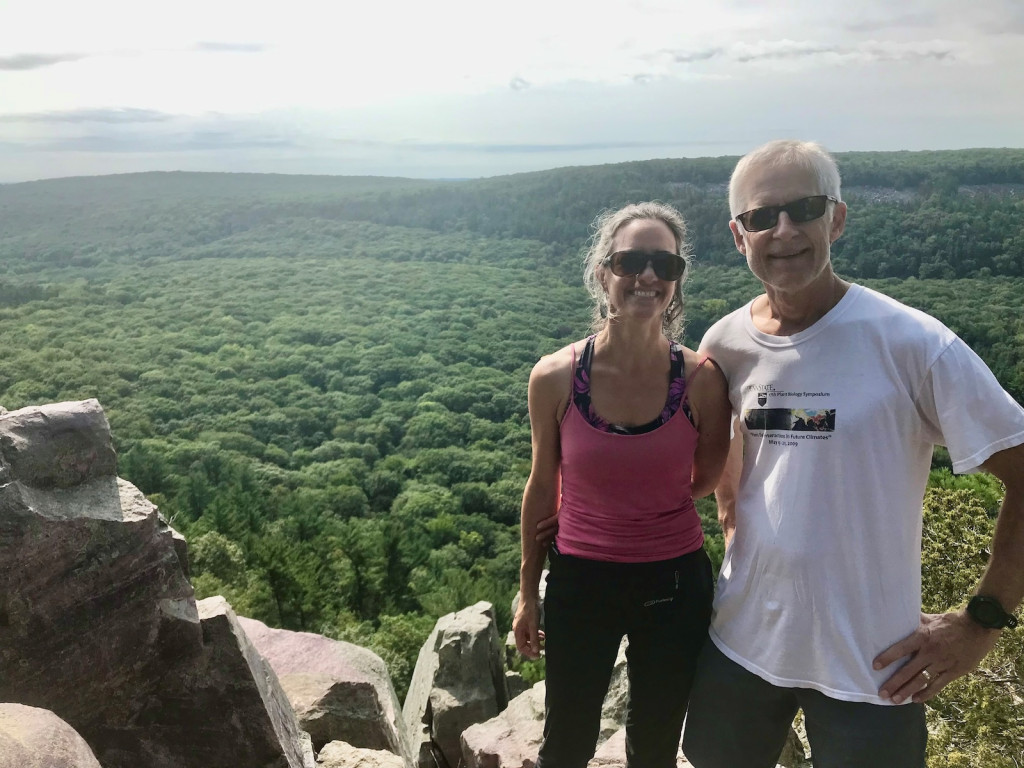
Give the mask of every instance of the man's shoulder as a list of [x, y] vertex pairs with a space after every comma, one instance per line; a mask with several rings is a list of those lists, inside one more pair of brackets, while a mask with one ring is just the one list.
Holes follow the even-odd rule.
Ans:
[[934, 336], [948, 341], [956, 336], [937, 318], [921, 310], [906, 304], [886, 294], [865, 286], [858, 286], [860, 294], [856, 303], [854, 317], [883, 324], [890, 333], [901, 330], [911, 333]]
[[734, 339], [737, 331], [745, 327], [744, 316], [749, 316], [750, 302], [728, 313], [717, 321], [706, 331], [700, 344], [700, 350], [707, 350], [710, 345], [716, 345], [727, 339]]

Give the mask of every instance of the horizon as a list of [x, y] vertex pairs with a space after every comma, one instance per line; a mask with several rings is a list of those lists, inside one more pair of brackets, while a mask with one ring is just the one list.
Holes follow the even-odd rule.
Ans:
[[525, 0], [513, 9], [448, 0], [427, 7], [405, 0], [373, 5], [297, 0], [286, 8], [274, 0], [228, 0], [211, 6], [198, 0], [182, 0], [155, 24], [147, 10], [128, 0], [100, 0], [87, 6], [67, 0], [0, 5], [0, 183], [151, 171], [235, 172], [394, 177], [435, 180], [484, 178], [560, 168], [668, 158], [738, 156], [773, 138], [815, 139], [833, 151], [911, 151], [1024, 146], [1024, 5], [1014, 0], [975, 0], [968, 15], [955, 0], [867, 0], [854, 6], [835, 0], [715, 0], [710, 3], [633, 0], [613, 6], [578, 0]]
[[[378, 179], [400, 181], [452, 183], [504, 178], [512, 176], [594, 167], [605, 165], [618, 165], [637, 162], [653, 162], [683, 160], [717, 159], [724, 157], [741, 157], [737, 155], [710, 155], [687, 157], [663, 157], [640, 160], [628, 160], [612, 163], [599, 163], [588, 165], [566, 165], [527, 171], [518, 171], [490, 176], [466, 177], [420, 177], [374, 174], [291, 173], [272, 171], [236, 171], [169, 169], [154, 169], [134, 171], [118, 171], [107, 173], [83, 174], [68, 176], [55, 176], [17, 181], [0, 181], [0, 186], [12, 186], [48, 182], [104, 178], [118, 176], [136, 176], [152, 174], [178, 174], [209, 175], [302, 177], [328, 179]], [[980, 151], [1015, 152], [1024, 151], [1024, 147], [979, 147], [942, 149], [857, 150], [832, 152], [840, 161], [844, 155], [857, 154], [900, 154], [947, 153]]]

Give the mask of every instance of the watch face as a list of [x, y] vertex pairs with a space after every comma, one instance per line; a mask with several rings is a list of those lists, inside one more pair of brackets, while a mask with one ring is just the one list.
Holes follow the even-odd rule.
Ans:
[[987, 628], [1001, 629], [1008, 626], [1013, 627], [1017, 623], [1014, 617], [1006, 612], [995, 598], [987, 596], [975, 596], [969, 601], [967, 609], [969, 614], [981, 625]]
[[981, 623], [987, 625], [995, 625], [1001, 622], [1002, 615], [1002, 611], [998, 608], [987, 601], [976, 603], [974, 611], [975, 617]]

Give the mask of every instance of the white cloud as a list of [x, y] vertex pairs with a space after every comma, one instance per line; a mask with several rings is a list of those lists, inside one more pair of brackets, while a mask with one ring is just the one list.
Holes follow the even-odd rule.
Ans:
[[69, 157], [82, 168], [136, 169], [143, 160], [165, 167], [241, 168], [248, 159], [254, 170], [303, 169], [320, 163], [324, 171], [473, 176], [522, 169], [653, 156], [734, 153], [780, 133], [822, 139], [836, 150], [1023, 143], [1017, 127], [1024, 119], [1024, 7], [1016, 0], [974, 0], [969, 15], [953, 0], [868, 0], [853, 4], [836, 0], [629, 0], [612, 4], [587, 0], [527, 0], [503, 6], [470, 0], [398, 1], [181, 0], [160, 10], [135, 0], [34, 0], [0, 5], [0, 142], [7, 142], [7, 155], [31, 146], [30, 158], [0, 165], [6, 178], [65, 173]]

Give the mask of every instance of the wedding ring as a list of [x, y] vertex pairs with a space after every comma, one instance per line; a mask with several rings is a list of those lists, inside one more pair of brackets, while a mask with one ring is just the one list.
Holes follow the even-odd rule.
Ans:
[[932, 675], [931, 675], [926, 668], [919, 673], [925, 678], [926, 683], [930, 683], [932, 679]]

